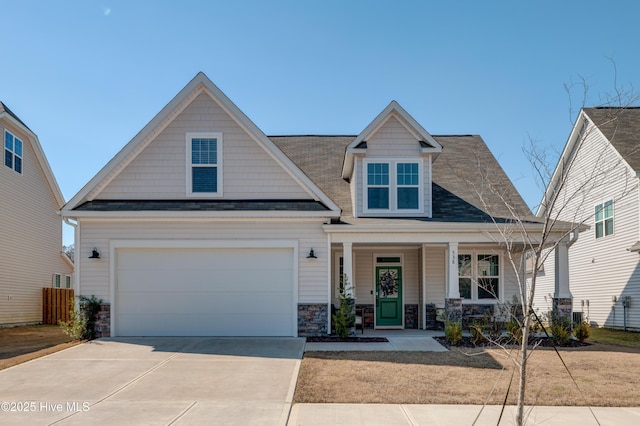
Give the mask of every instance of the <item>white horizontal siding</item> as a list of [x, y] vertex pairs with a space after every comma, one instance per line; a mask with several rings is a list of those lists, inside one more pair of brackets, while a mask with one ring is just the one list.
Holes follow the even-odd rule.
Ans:
[[[109, 249], [111, 240], [142, 240], [146, 239], [197, 240], [245, 240], [249, 241], [272, 240], [295, 240], [299, 242], [298, 303], [326, 303], [328, 297], [326, 276], [328, 257], [326, 250], [326, 237], [319, 222], [303, 221], [264, 222], [209, 222], [185, 221], [129, 222], [124, 221], [114, 222], [80, 221], [80, 248], [75, 251], [81, 263], [80, 293], [87, 296], [94, 295], [106, 301], [110, 301], [110, 266]], [[94, 246], [98, 248], [101, 254], [101, 259], [87, 259]], [[315, 251], [317, 259], [306, 259], [311, 247]]]
[[[584, 143], [575, 156], [575, 165], [569, 176], [570, 184], [561, 194], [558, 206], [565, 209], [560, 215], [560, 219], [586, 223], [591, 229], [581, 233], [576, 243], [571, 246], [569, 253], [569, 270], [570, 290], [574, 299], [573, 310], [578, 312], [583, 311], [586, 319], [599, 326], [622, 327], [624, 322], [623, 309], [620, 298], [627, 295], [632, 296], [632, 304], [628, 314], [628, 326], [640, 330], [640, 258], [637, 253], [632, 253], [626, 250], [638, 241], [640, 233], [638, 222], [640, 203], [638, 195], [638, 180], [633, 172], [603, 136], [590, 125]], [[606, 237], [595, 239], [594, 206], [612, 199], [619, 199], [614, 206], [614, 234]], [[538, 300], [548, 293], [553, 279], [553, 255], [545, 265], [544, 290], [536, 297], [536, 303], [542, 303]], [[617, 303], [611, 302], [614, 296], [619, 299]]]
[[396, 157], [411, 157], [420, 155], [420, 147], [417, 139], [396, 117], [391, 116], [380, 128], [367, 139], [367, 157], [381, 157], [385, 158]]
[[56, 213], [59, 208], [46, 178], [28, 138], [17, 129], [12, 126], [7, 125], [8, 130], [23, 141], [23, 164], [22, 175], [4, 165], [4, 124], [0, 123], [0, 133], [2, 140], [2, 161], [0, 165], [0, 218], [0, 232], [2, 239], [0, 246], [0, 324], [9, 324], [31, 322], [40, 322], [42, 318], [42, 287], [52, 287], [52, 277], [56, 272], [66, 276], [73, 272], [61, 256], [62, 244], [62, 220]]
[[96, 198], [105, 199], [186, 199], [186, 132], [223, 132], [223, 190], [225, 199], [309, 199], [309, 196], [300, 185], [257, 144], [215, 101], [205, 94], [200, 94], [190, 105], [168, 125]]
[[444, 306], [446, 291], [446, 274], [445, 265], [447, 260], [446, 247], [427, 246], [424, 250], [426, 262], [426, 292], [425, 303], [434, 304], [440, 306]]

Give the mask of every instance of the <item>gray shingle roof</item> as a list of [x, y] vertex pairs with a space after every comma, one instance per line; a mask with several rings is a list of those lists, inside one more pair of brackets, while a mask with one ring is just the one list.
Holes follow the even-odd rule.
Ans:
[[86, 202], [79, 206], [74, 210], [87, 211], [233, 211], [328, 211], [327, 207], [318, 201], [308, 200], [94, 200]]
[[[509, 218], [510, 216], [501, 197], [505, 198], [518, 211], [523, 215], [530, 215], [530, 210], [480, 136], [474, 135], [458, 135], [434, 136], [435, 140], [443, 146], [443, 151], [434, 159], [432, 172], [433, 182], [433, 221], [454, 222], [491, 222], [491, 216]], [[342, 208], [344, 221], [353, 216], [349, 183], [340, 178], [346, 148], [357, 136], [273, 136], [269, 138], [295, 163], [333, 200]]]
[[635, 172], [640, 172], [640, 107], [598, 107], [594, 108], [584, 108], [583, 110], [592, 121], [602, 132], [612, 145], [632, 168]]
[[2, 110], [6, 111], [7, 113], [8, 114], [20, 123], [26, 128], [30, 130], [28, 126], [14, 113], [2, 102], [0, 100], [0, 112], [2, 112]]

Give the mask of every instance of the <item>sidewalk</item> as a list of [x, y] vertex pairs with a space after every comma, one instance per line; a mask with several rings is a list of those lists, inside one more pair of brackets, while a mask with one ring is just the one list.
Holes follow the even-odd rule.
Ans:
[[[289, 417], [288, 425], [320, 426], [331, 425], [369, 426], [440, 425], [472, 425], [479, 414], [476, 426], [497, 425], [502, 406], [488, 406], [483, 409], [479, 406], [461, 405], [361, 404], [294, 404]], [[600, 425], [623, 426], [640, 425], [640, 408], [593, 407], [590, 412], [589, 407], [534, 407], [527, 412], [527, 425], [564, 426], [578, 425], [583, 426]], [[503, 414], [499, 425], [515, 425], [515, 407], [507, 406]]]

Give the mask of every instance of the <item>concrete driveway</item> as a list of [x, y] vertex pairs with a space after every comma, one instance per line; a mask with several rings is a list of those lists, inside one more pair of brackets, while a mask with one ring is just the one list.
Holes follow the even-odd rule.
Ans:
[[0, 424], [33, 425], [46, 424], [75, 425], [98, 424], [140, 424], [167, 425], [171, 424], [286, 425], [304, 346], [304, 338], [169, 338], [124, 338], [100, 339], [7, 369], [0, 372]]

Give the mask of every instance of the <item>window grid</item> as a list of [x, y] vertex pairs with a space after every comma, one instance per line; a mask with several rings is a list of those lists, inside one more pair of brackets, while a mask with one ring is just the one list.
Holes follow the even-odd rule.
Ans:
[[611, 235], [613, 234], [614, 230], [614, 207], [613, 200], [610, 200], [603, 203], [596, 205], [595, 210], [595, 235], [596, 239]]
[[5, 144], [4, 142], [5, 150], [5, 166], [6, 166], [21, 174], [22, 173], [23, 151], [23, 142], [18, 138], [9, 132], [10, 131], [5, 130]]
[[190, 152], [190, 156], [188, 160], [189, 172], [189, 185], [188, 190], [190, 194], [199, 195], [216, 195], [220, 194], [221, 178], [220, 174], [221, 150], [221, 134], [217, 133], [203, 134], [192, 133], [194, 134], [187, 134], [187, 148]]
[[421, 179], [419, 162], [410, 160], [392, 160], [383, 162], [366, 162], [366, 199], [365, 210], [382, 210], [390, 212], [407, 212], [411, 211], [418, 212], [422, 211], [420, 189]]
[[500, 256], [495, 254], [478, 254], [462, 253], [458, 255], [458, 275], [460, 298], [472, 301], [489, 300], [498, 300], [500, 297]]

